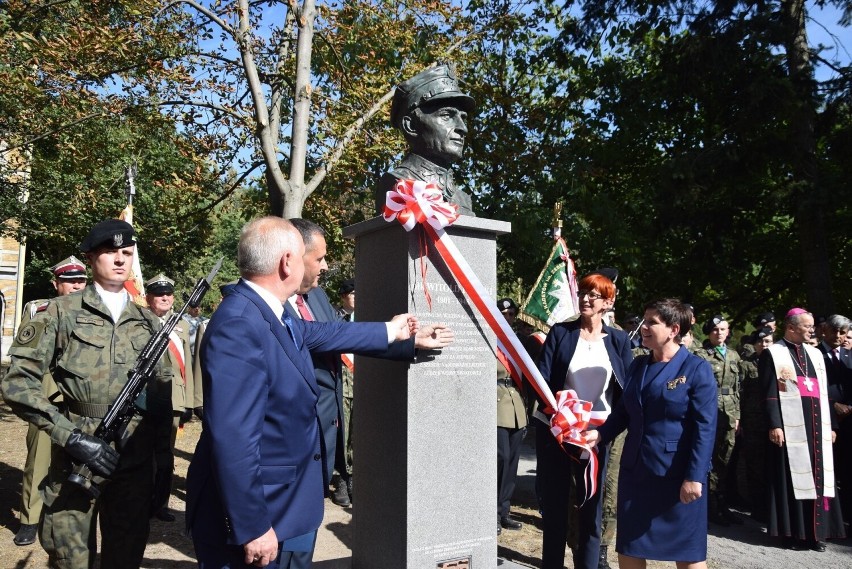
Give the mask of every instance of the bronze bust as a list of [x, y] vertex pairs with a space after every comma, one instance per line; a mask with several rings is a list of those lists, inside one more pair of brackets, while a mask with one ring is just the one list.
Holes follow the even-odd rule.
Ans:
[[409, 151], [399, 164], [382, 176], [378, 185], [376, 197], [377, 208], [380, 213], [384, 205], [386, 192], [392, 189], [399, 179], [411, 179], [437, 183], [447, 201], [459, 205], [459, 214], [474, 215], [470, 196], [457, 187], [453, 179], [451, 166], [461, 158], [467, 131], [466, 121], [468, 113], [476, 107], [473, 98], [460, 91], [455, 73], [448, 65], [440, 65], [428, 69], [399, 84], [394, 95], [391, 110], [391, 123], [402, 132], [409, 146]]

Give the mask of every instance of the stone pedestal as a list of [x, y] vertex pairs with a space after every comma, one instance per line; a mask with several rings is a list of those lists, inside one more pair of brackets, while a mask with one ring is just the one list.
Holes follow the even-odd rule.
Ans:
[[[455, 330], [455, 342], [443, 351], [420, 353], [415, 363], [393, 362], [364, 357], [355, 357], [354, 482], [354, 536], [352, 566], [356, 569], [417, 569], [454, 568], [493, 569], [497, 567], [496, 425], [494, 336], [433, 250], [425, 257], [425, 282], [432, 299], [431, 313], [425, 297], [421, 249], [421, 227], [407, 233], [398, 223], [375, 218], [344, 229], [344, 236], [356, 239], [357, 320], [385, 320], [397, 313], [412, 312], [424, 323], [444, 322]], [[496, 292], [496, 236], [510, 231], [510, 223], [464, 216], [446, 230], [493, 299]]]

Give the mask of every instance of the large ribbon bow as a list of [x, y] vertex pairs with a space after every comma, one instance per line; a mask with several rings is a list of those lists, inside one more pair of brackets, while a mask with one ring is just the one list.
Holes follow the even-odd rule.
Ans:
[[429, 223], [435, 230], [440, 230], [454, 222], [458, 217], [458, 206], [444, 201], [442, 192], [435, 183], [411, 180], [399, 180], [393, 191], [387, 192], [383, 218], [389, 222], [395, 220], [399, 221], [406, 231], [410, 231], [419, 223]]
[[589, 463], [584, 473], [586, 488], [586, 499], [594, 495], [597, 489], [597, 479], [598, 463], [596, 453], [591, 450], [583, 433], [591, 424], [591, 417], [592, 403], [579, 399], [575, 391], [570, 389], [556, 392], [556, 408], [545, 408], [544, 412], [551, 415], [550, 420], [550, 431], [560, 444], [568, 444], [584, 449], [581, 458], [589, 458]]

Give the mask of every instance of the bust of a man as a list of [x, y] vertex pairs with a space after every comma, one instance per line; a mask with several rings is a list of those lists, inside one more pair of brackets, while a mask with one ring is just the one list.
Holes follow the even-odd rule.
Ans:
[[409, 151], [400, 163], [380, 178], [376, 196], [377, 210], [381, 212], [385, 202], [386, 192], [392, 189], [399, 179], [410, 179], [436, 183], [447, 201], [459, 205], [459, 214], [474, 215], [470, 196], [457, 187], [453, 179], [451, 166], [461, 158], [467, 132], [466, 120], [469, 112], [474, 109], [475, 104], [473, 98], [459, 90], [458, 80], [453, 70], [448, 65], [439, 65], [428, 69], [399, 84], [394, 95], [391, 110], [391, 122], [397, 129], [401, 130], [409, 146]]

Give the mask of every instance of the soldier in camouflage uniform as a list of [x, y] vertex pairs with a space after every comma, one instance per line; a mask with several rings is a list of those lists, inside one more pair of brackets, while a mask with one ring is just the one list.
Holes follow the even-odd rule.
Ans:
[[758, 359], [762, 352], [774, 342], [772, 328], [766, 327], [755, 331], [751, 337], [752, 347], [751, 354], [742, 360], [743, 379], [740, 392], [741, 404], [741, 419], [743, 442], [746, 451], [741, 456], [745, 458], [746, 478], [746, 485], [750, 499], [752, 517], [759, 521], [767, 521], [767, 512], [768, 498], [766, 494], [767, 486], [765, 455], [768, 442], [767, 433], [769, 429], [765, 409], [765, 391], [761, 386], [758, 374]]
[[724, 483], [735, 442], [735, 434], [739, 424], [740, 410], [739, 385], [742, 377], [740, 356], [732, 349], [728, 349], [725, 342], [729, 334], [729, 325], [722, 315], [716, 315], [704, 324], [703, 330], [708, 336], [708, 346], [695, 349], [696, 354], [711, 363], [718, 388], [718, 408], [717, 429], [713, 457], [713, 467], [708, 478], [709, 493], [708, 514], [710, 521], [725, 526], [735, 523], [742, 523], [741, 519], [728, 509], [724, 496]]
[[[39, 486], [47, 477], [51, 452], [51, 442], [47, 434], [30, 423], [26, 437], [27, 455], [24, 467], [21, 494], [22, 499], [20, 517], [21, 525], [13, 541], [17, 546], [31, 545], [36, 539], [38, 522], [42, 509], [42, 500]], [[57, 296], [64, 296], [83, 289], [87, 282], [85, 265], [73, 255], [50, 268], [53, 275], [52, 283], [57, 292]], [[46, 309], [48, 300], [36, 300], [30, 302], [23, 308], [20, 327], [25, 327], [40, 309]], [[49, 373], [44, 376], [42, 385], [45, 396], [58, 405], [61, 401], [61, 396], [52, 377]]]
[[[92, 434], [127, 381], [127, 375], [145, 344], [160, 325], [153, 315], [134, 304], [122, 286], [130, 273], [135, 247], [134, 229], [124, 221], [106, 220], [95, 225], [80, 246], [92, 268], [94, 282], [81, 292], [53, 300], [25, 326], [21, 328], [10, 351], [11, 367], [2, 382], [2, 394], [14, 412], [48, 434], [53, 444], [50, 469], [44, 492], [44, 508], [39, 529], [40, 542], [48, 554], [50, 567], [61, 569], [86, 569], [94, 566], [96, 546], [95, 517], [99, 515], [102, 540], [101, 567], [110, 569], [139, 568], [149, 532], [149, 513], [153, 490], [153, 455], [156, 440], [169, 436], [171, 412], [170, 361], [160, 365], [138, 404], [145, 409], [130, 420], [120, 454]], [[68, 480], [74, 461], [88, 466], [102, 491], [97, 499]], [[61, 410], [42, 392], [42, 378], [50, 371], [65, 401]]]

